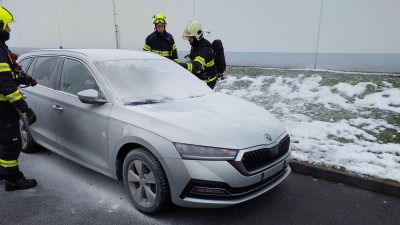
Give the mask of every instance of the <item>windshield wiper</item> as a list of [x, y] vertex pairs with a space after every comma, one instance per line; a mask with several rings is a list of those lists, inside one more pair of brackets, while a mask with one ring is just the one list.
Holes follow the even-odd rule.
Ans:
[[147, 99], [143, 100], [130, 102], [125, 103], [125, 105], [138, 105], [151, 104], [163, 102], [161, 100]]
[[196, 95], [191, 95], [180, 98], [177, 100], [189, 99], [201, 97], [205, 96], [207, 94], [200, 94]]
[[195, 98], [205, 96], [205, 94], [201, 94], [199, 95], [192, 95], [185, 98]]
[[125, 105], [138, 105], [151, 104], [164, 102], [166, 100], [171, 100], [171, 98], [165, 97], [166, 98], [158, 99], [141, 99], [131, 101], [127, 101], [126, 100]]

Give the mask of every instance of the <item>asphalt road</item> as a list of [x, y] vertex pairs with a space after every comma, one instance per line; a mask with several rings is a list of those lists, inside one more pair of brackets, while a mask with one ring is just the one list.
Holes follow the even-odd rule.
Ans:
[[150, 216], [144, 215], [133, 208], [126, 194], [122, 183], [92, 171], [60, 157], [53, 153], [44, 150], [38, 153], [29, 155], [21, 154], [20, 161], [22, 170], [28, 178], [35, 177], [39, 183], [37, 187], [30, 190], [8, 192], [4, 192], [4, 182], [0, 180], [0, 224], [42, 224], [177, 224], [281, 224], [311, 225], [318, 224], [328, 225], [332, 224], [349, 225], [400, 225], [400, 198], [372, 192], [299, 174], [293, 173], [282, 183], [277, 187], [253, 200], [238, 205], [220, 209], [192, 209], [173, 206], [166, 212], [157, 216]]

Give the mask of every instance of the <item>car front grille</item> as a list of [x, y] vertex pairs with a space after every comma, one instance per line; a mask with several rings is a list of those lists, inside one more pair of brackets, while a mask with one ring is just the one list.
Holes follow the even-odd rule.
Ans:
[[241, 161], [246, 171], [250, 173], [258, 170], [267, 166], [288, 153], [289, 149], [290, 141], [290, 137], [286, 135], [279, 143], [279, 144], [271, 148], [264, 148], [249, 152], [246, 152], [243, 156], [242, 160]]

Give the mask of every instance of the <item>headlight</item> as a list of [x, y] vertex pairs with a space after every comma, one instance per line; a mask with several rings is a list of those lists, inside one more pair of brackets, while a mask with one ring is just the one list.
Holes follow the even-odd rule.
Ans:
[[217, 148], [201, 146], [184, 144], [180, 143], [174, 143], [176, 148], [180, 154], [183, 159], [192, 159], [213, 160], [234, 160], [238, 152], [238, 150], [222, 148]]

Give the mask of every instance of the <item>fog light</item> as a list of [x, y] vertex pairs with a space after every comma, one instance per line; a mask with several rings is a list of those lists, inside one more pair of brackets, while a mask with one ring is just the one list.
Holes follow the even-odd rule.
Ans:
[[225, 189], [221, 188], [217, 188], [201, 187], [196, 186], [192, 188], [191, 193], [196, 194], [211, 195], [215, 195], [226, 196], [231, 194]]

